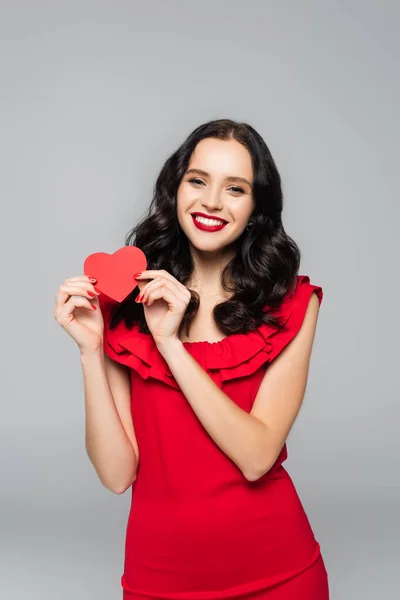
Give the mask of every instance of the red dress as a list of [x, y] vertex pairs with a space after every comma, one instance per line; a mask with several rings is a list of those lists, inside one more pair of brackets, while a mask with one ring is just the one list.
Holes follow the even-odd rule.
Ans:
[[[131, 409], [140, 455], [137, 478], [132, 487], [131, 505], [126, 532], [124, 570], [121, 580], [124, 600], [212, 600], [236, 598], [240, 600], [329, 600], [328, 579], [321, 552], [291, 478], [282, 464], [287, 457], [286, 443], [271, 470], [255, 482], [248, 482], [239, 469], [216, 444], [197, 418], [156, 346], [151, 335], [140, 333], [136, 324], [130, 331], [122, 321], [111, 331], [108, 326], [108, 315], [114, 302], [100, 294], [99, 299], [105, 322], [104, 349], [108, 356], [130, 368], [132, 397]], [[293, 296], [285, 298], [278, 312], [285, 317], [287, 331], [280, 333], [270, 326], [262, 325], [255, 331], [244, 334], [233, 334], [218, 342], [185, 342], [184, 347], [227, 395], [246, 412], [250, 412], [266, 368], [300, 329], [311, 294], [315, 291], [321, 304], [323, 293], [321, 287], [311, 285], [308, 275], [298, 276], [297, 288]]]

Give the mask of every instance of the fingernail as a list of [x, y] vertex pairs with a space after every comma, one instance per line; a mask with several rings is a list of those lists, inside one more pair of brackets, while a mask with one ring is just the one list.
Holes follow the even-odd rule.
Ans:
[[96, 294], [92, 294], [94, 293], [87, 291], [89, 292], [87, 292], [89, 296], [93, 298], [95, 295]]
[[101, 293], [101, 291], [95, 287], [94, 288], [95, 292], [99, 294]]
[[144, 296], [144, 294], [141, 294], [139, 297], [139, 301], [142, 301]]
[[93, 305], [91, 305], [93, 310], [97, 310], [97, 307]]
[[97, 282], [97, 279], [95, 278], [90, 277], [89, 280], [93, 283]]
[[135, 279], [136, 277], [140, 277], [142, 273], [135, 273], [134, 275]]

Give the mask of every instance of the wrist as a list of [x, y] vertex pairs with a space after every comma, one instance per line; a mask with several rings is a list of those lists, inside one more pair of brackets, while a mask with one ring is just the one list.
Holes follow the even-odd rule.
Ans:
[[168, 339], [155, 341], [157, 348], [162, 356], [164, 357], [171, 353], [183, 348], [183, 344], [179, 338], [170, 338]]
[[96, 348], [88, 349], [86, 349], [80, 348], [80, 358], [81, 362], [88, 362], [93, 360], [97, 360], [100, 358], [102, 359], [104, 356], [103, 346], [102, 345]]

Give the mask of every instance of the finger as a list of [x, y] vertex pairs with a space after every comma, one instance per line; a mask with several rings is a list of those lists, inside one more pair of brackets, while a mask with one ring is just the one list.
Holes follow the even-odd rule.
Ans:
[[[156, 279], [164, 279], [174, 284], [184, 292], [185, 296], [190, 298], [191, 296], [190, 292], [185, 285], [181, 283], [173, 276], [169, 272], [165, 270], [148, 270], [142, 272], [138, 280], [152, 278], [152, 282]], [[139, 282], [139, 288], [142, 294], [145, 289], [147, 285], [141, 286]]]
[[153, 279], [149, 281], [148, 280], [144, 280], [138, 283], [139, 293], [138, 295], [141, 295], [148, 286], [148, 285], [154, 281]]
[[[73, 295], [83, 296], [89, 299], [95, 297], [100, 293], [95, 291], [93, 286], [91, 283], [81, 282], [74, 282], [74, 284], [62, 284], [59, 289], [56, 299], [56, 306], [60, 308], [67, 302], [69, 297]], [[90, 293], [95, 294], [91, 296], [90, 297]]]
[[172, 281], [176, 281], [178, 283], [175, 277], [172, 276], [168, 271], [164, 270], [147, 270], [142, 272], [140, 276], [135, 278], [138, 282], [144, 279], [153, 279], [157, 277], [165, 277], [170, 280]]
[[[81, 283], [75, 283], [73, 284], [62, 284], [59, 289], [59, 296], [65, 298], [65, 295], [70, 296], [74, 294], [81, 295], [90, 299], [99, 295], [101, 293], [94, 289], [93, 284]], [[63, 300], [65, 304], [65, 301], [69, 298]]]
[[94, 299], [90, 301], [82, 296], [78, 295], [72, 295], [64, 306], [64, 310], [66, 310], [66, 315], [73, 313], [75, 308], [86, 308], [92, 311], [96, 311], [97, 307]]
[[57, 306], [55, 307], [53, 312], [54, 316], [58, 322], [62, 325], [72, 320], [72, 316], [74, 312], [75, 308], [83, 308], [87, 309], [93, 313], [96, 309], [88, 300], [82, 296], [73, 295], [61, 307]]
[[[163, 292], [167, 292], [173, 294], [177, 301], [180, 306], [182, 306], [182, 302], [187, 307], [189, 300], [185, 294], [183, 294], [181, 290], [170, 282], [160, 280], [148, 289], [144, 298], [143, 299], [143, 303], [146, 303], [146, 306], [151, 306], [155, 300], [163, 297]], [[161, 295], [159, 294], [161, 289]]]
[[155, 279], [152, 279], [146, 283], [144, 282], [143, 281], [143, 286], [140, 287], [140, 295], [143, 295], [148, 290], [150, 286], [155, 284], [155, 282], [158, 282], [160, 278], [156, 277]]
[[179, 313], [185, 310], [187, 305], [187, 302], [181, 298], [177, 297], [176, 293], [172, 290], [164, 285], [156, 289], [151, 291], [147, 306], [151, 306], [155, 300], [159, 299], [163, 299], [167, 302], [169, 309], [173, 312], [177, 312]]
[[72, 287], [71, 286], [77, 289], [79, 288], [80, 289], [84, 290], [89, 291], [94, 294], [99, 295], [100, 293], [91, 282], [85, 281], [74, 281], [72, 282], [67, 282], [61, 285], [65, 288], [70, 287]]
[[92, 278], [88, 276], [84, 275], [74, 276], [76, 277], [67, 278], [66, 277], [65, 282], [72, 281], [88, 281], [92, 283], [96, 283], [97, 281], [97, 279], [96, 278]]
[[157, 277], [157, 278], [148, 283], [144, 288], [142, 292], [143, 297], [141, 302], [147, 302], [153, 290], [157, 289], [161, 286], [166, 286], [170, 289], [175, 293], [176, 293], [178, 297], [184, 300], [186, 296], [182, 291], [180, 287], [177, 285], [175, 281], [171, 281], [161, 277]]
[[[79, 286], [83, 285], [90, 289], [94, 293], [98, 294], [95, 289], [92, 282], [85, 276], [77, 276], [79, 277], [65, 279], [63, 283], [60, 287], [57, 296], [57, 301], [61, 297], [61, 302], [64, 303], [68, 299], [68, 295], [70, 295], [65, 287], [70, 285]], [[62, 292], [60, 295], [60, 291]]]

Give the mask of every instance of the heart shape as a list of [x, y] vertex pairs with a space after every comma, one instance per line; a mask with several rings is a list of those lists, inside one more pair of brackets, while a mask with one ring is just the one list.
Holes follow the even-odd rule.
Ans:
[[97, 279], [95, 285], [100, 291], [116, 301], [121, 302], [128, 296], [138, 284], [138, 281], [132, 276], [136, 273], [146, 270], [147, 266], [147, 260], [142, 250], [135, 246], [124, 246], [112, 254], [100, 252], [89, 255], [85, 260], [84, 265], [84, 274]]

